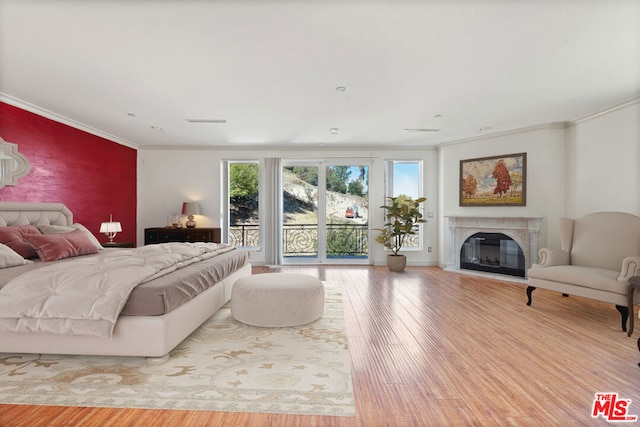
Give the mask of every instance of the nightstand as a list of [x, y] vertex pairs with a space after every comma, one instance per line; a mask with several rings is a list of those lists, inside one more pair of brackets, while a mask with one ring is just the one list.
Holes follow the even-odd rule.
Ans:
[[175, 228], [158, 228], [145, 228], [145, 245], [158, 243], [179, 242], [210, 242], [221, 243], [221, 228], [183, 228], [179, 229]]
[[100, 244], [105, 248], [133, 248], [135, 243], [131, 242], [106, 242]]

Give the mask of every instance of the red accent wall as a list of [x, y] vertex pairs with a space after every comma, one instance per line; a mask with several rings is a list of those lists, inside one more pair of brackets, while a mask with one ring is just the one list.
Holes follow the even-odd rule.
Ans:
[[100, 223], [109, 219], [109, 214], [113, 214], [113, 220], [121, 222], [123, 231], [116, 236], [116, 241], [136, 242], [136, 209], [137, 151], [133, 149], [10, 105], [0, 102], [0, 138], [18, 145], [18, 151], [31, 162], [31, 171], [18, 181], [18, 185], [0, 188], [0, 201], [62, 202], [74, 213], [74, 222], [84, 224], [101, 242], [106, 240], [105, 236], [99, 233]]

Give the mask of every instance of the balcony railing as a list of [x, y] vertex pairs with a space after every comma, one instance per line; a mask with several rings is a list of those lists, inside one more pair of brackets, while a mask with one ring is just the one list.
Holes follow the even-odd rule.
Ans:
[[[327, 257], [345, 257], [368, 256], [368, 224], [326, 224]], [[283, 226], [283, 256], [312, 256], [317, 255], [318, 228], [317, 224], [295, 224]], [[240, 247], [258, 247], [260, 243], [259, 225], [230, 225], [229, 234], [230, 245]], [[419, 234], [406, 236], [403, 248], [420, 247]], [[418, 226], [416, 224], [416, 233]]]
[[[327, 257], [345, 257], [368, 256], [368, 224], [326, 224]], [[310, 256], [317, 255], [318, 229], [317, 224], [295, 224], [283, 226], [283, 256]], [[258, 225], [236, 225], [229, 228], [230, 245], [238, 246], [258, 247], [260, 239]]]
[[359, 257], [368, 255], [368, 224], [326, 224], [327, 240], [327, 257]]
[[[327, 247], [326, 251], [328, 257], [344, 257], [367, 256], [368, 252], [368, 224], [326, 224], [326, 243]], [[296, 224], [283, 226], [283, 256], [308, 256], [317, 255], [318, 228], [316, 224]]]
[[259, 225], [233, 225], [229, 227], [229, 244], [236, 247], [258, 247], [260, 244], [260, 240]]

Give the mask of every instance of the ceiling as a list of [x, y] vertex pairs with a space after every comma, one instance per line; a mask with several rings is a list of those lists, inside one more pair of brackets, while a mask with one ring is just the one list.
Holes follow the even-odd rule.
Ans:
[[[224, 147], [319, 146], [330, 147], [429, 146], [495, 132], [576, 119], [640, 95], [640, 1], [636, 0], [366, 0], [271, 0], [201, 1], [139, 0], [0, 0], [0, 100], [46, 110], [132, 147]], [[186, 119], [227, 121], [223, 123], [190, 123]], [[440, 129], [433, 132], [416, 129]]]

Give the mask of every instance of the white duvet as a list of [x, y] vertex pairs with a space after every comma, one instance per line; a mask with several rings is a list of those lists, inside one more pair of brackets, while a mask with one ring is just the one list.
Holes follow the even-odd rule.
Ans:
[[97, 255], [80, 257], [51, 264], [19, 276], [0, 289], [0, 330], [5, 331], [87, 335], [110, 338], [119, 315], [131, 292], [137, 285], [168, 273], [182, 267], [235, 249], [227, 245], [212, 243], [166, 243], [125, 250], [102, 251]]

